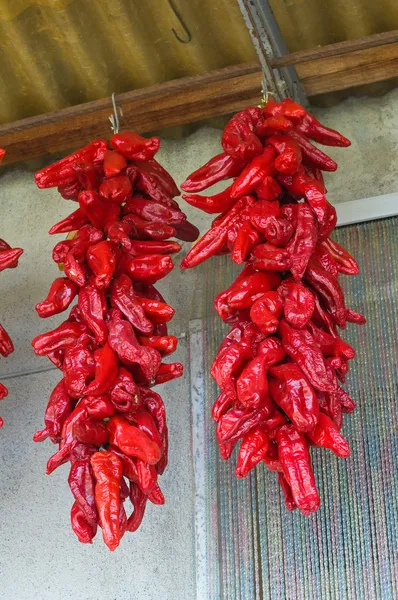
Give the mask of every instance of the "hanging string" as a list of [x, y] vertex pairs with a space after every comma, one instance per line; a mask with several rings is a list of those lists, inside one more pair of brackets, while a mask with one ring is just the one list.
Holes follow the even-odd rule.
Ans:
[[[116, 135], [118, 133], [120, 128], [119, 115], [122, 117], [123, 116], [123, 112], [122, 107], [117, 107], [115, 97], [115, 93], [112, 93], [112, 96], [113, 114], [109, 116], [109, 120], [111, 123], [111, 128]], [[118, 115], [118, 111], [119, 109], [119, 113]]]

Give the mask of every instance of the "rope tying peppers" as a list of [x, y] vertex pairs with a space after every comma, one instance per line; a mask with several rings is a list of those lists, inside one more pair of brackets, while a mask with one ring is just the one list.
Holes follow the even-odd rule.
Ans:
[[[350, 142], [336, 131], [324, 127], [302, 107], [288, 98], [281, 102], [269, 101], [264, 108], [249, 108], [235, 115], [227, 125], [222, 136], [223, 154], [215, 157], [189, 177], [181, 187], [189, 194], [182, 196], [188, 203], [210, 214], [221, 213], [210, 228], [184, 258], [181, 268], [194, 267], [214, 255], [230, 253], [233, 262], [246, 265], [234, 283], [215, 298], [214, 305], [221, 318], [233, 327], [222, 343], [211, 368], [211, 374], [222, 391], [213, 405], [212, 415], [217, 424], [216, 434], [222, 458], [227, 459], [240, 441], [236, 471], [237, 478], [245, 477], [260, 461], [277, 473], [287, 510], [298, 508], [305, 516], [318, 509], [320, 502], [312, 470], [309, 450], [311, 446], [326, 447], [343, 459], [349, 456], [348, 444], [341, 434], [342, 414], [354, 411], [355, 403], [337, 383], [345, 380], [349, 362], [355, 355], [354, 350], [338, 336], [337, 327], [344, 328], [347, 322], [364, 324], [365, 318], [345, 306], [344, 296], [338, 280], [339, 274], [357, 275], [359, 271], [357, 263], [345, 250], [329, 237], [336, 224], [336, 210], [328, 203], [321, 171], [336, 171], [336, 163], [312, 144], [310, 140], [330, 146], [349, 146]], [[235, 178], [223, 192], [210, 196], [195, 194], [221, 180]]]
[[[19, 258], [24, 251], [20, 248], [12, 248], [8, 243], [1, 239], [0, 240], [0, 272], [6, 269], [9, 269], [17, 267]], [[14, 346], [10, 337], [0, 323], [0, 355], [5, 358], [14, 351]], [[3, 400], [8, 394], [8, 390], [5, 385], [0, 382], [0, 400]], [[4, 156], [5, 151], [0, 148], [0, 164]], [[0, 427], [2, 427], [4, 423], [2, 418], [0, 416]]]
[[[70, 462], [69, 485], [74, 498], [71, 514], [71, 527], [81, 543], [91, 543], [100, 524], [105, 544], [114, 551], [126, 531], [135, 531], [141, 523], [148, 500], [154, 504], [164, 504], [164, 498], [157, 480], [167, 467], [168, 437], [165, 409], [162, 399], [150, 387], [182, 375], [182, 365], [178, 363], [164, 364], [162, 359], [176, 350], [178, 338], [168, 335], [167, 324], [175, 313], [152, 285], [173, 269], [171, 255], [182, 249], [179, 243], [168, 239], [174, 236], [182, 240], [195, 241], [198, 230], [189, 223], [173, 197], [180, 194], [173, 180], [153, 157], [159, 148], [159, 138], [146, 139], [134, 133], [115, 134], [109, 143], [98, 139], [81, 150], [36, 173], [36, 182], [39, 188], [56, 187], [63, 197], [79, 202], [79, 208], [50, 230], [50, 234], [75, 231], [75, 237], [56, 243], [52, 258], [64, 270], [64, 276], [55, 279], [45, 300], [36, 306], [37, 313], [43, 318], [62, 312], [76, 302], [67, 319], [54, 330], [37, 336], [32, 343], [36, 355], [48, 357], [62, 372], [62, 378], [52, 393], [45, 412], [45, 428], [34, 435], [35, 442], [49, 438], [59, 449], [48, 461], [47, 472], [51, 472], [65, 462]], [[124, 504], [129, 497], [133, 507], [132, 515], [126, 516]]]

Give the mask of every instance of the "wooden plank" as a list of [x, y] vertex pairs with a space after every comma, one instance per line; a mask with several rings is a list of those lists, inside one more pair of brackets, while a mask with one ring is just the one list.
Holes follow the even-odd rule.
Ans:
[[[196, 76], [175, 80], [116, 96], [116, 103], [123, 108], [124, 115], [121, 122], [123, 129], [130, 129], [143, 133], [168, 127], [197, 121], [238, 111], [249, 105], [259, 103], [261, 96], [261, 69], [258, 63], [246, 63]], [[110, 138], [111, 132], [108, 118], [112, 111], [111, 99], [107, 98], [0, 126], [0, 148], [6, 148], [6, 153], [3, 164], [9, 164], [81, 146], [96, 138], [103, 137]]]
[[295, 52], [271, 60], [271, 67], [278, 68], [302, 63], [329, 57], [331, 57], [367, 49], [398, 42], [398, 30], [391, 31], [372, 35], [357, 39], [340, 42]]
[[296, 68], [301, 81], [308, 96], [326, 93], [377, 82], [392, 79], [398, 76], [398, 43], [380, 47], [362, 50], [339, 56], [320, 59], [298, 65]]
[[[143, 133], [232, 113], [259, 103], [262, 77], [260, 64], [256, 63], [246, 63], [200, 75], [181, 79], [118, 95], [116, 99], [118, 105], [123, 107], [124, 115], [121, 125], [123, 129], [131, 129]], [[80, 147], [95, 138], [102, 137], [109, 138], [111, 133], [108, 118], [112, 111], [111, 99], [107, 98], [0, 126], [0, 147], [6, 148], [5, 165], [53, 153], [59, 153]], [[331, 92], [371, 83], [395, 78], [398, 74], [398, 42], [385, 45], [334, 56], [328, 56], [298, 64], [297, 71], [308, 96]]]

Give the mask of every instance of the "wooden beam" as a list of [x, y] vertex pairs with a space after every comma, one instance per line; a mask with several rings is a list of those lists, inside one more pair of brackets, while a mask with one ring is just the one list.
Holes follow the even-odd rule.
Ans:
[[373, 48], [398, 42], [398, 30], [391, 31], [372, 35], [361, 38], [336, 43], [295, 52], [274, 59], [270, 61], [273, 68], [278, 68], [316, 60], [323, 58], [333, 57], [366, 49]]
[[[144, 133], [168, 127], [197, 121], [238, 111], [252, 104], [258, 104], [261, 98], [261, 69], [258, 63], [246, 63], [199, 75], [180, 79], [122, 94], [116, 95], [116, 103], [123, 108], [122, 128]], [[111, 98], [107, 98], [40, 115], [0, 126], [0, 148], [7, 149], [3, 164], [9, 164], [53, 153], [65, 151], [84, 145], [93, 139], [102, 137], [109, 138], [111, 133], [108, 117], [112, 112]]]
[[[116, 96], [117, 105], [123, 107], [124, 116], [121, 124], [123, 129], [131, 129], [143, 133], [232, 113], [259, 103], [262, 77], [261, 68], [258, 63], [245, 63], [200, 75], [175, 80]], [[111, 133], [108, 118], [112, 111], [111, 99], [107, 98], [0, 126], [0, 148], [6, 148], [4, 165], [53, 153], [59, 153], [80, 147], [95, 138], [102, 137], [109, 138]], [[398, 43], [389, 38], [383, 46], [362, 47], [358, 50], [329, 55], [329, 51], [317, 54], [315, 58], [297, 64], [297, 71], [306, 93], [310, 96], [341, 90], [370, 83], [392, 79], [398, 76]]]
[[361, 50], [347, 54], [319, 59], [304, 63], [296, 66], [297, 72], [308, 96], [332, 92], [372, 83], [393, 79], [398, 76], [398, 43], [392, 43], [388, 45]]

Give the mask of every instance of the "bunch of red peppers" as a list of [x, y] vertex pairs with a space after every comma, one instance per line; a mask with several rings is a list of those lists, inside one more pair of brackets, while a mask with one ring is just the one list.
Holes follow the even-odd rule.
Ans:
[[[8, 268], [13, 268], [17, 267], [19, 258], [24, 251], [20, 248], [13, 248], [6, 242], [2, 239], [0, 239], [0, 272]], [[7, 332], [0, 323], [0, 355], [5, 358], [14, 351], [13, 343]], [[8, 391], [5, 385], [0, 382], [0, 400], [2, 400], [8, 395]], [[1, 162], [5, 153], [4, 149], [0, 149], [0, 162]], [[3, 427], [3, 420], [0, 416], [0, 427]]]
[[[68, 482], [74, 498], [71, 514], [72, 527], [80, 542], [91, 543], [100, 525], [106, 545], [113, 551], [126, 531], [135, 531], [142, 521], [147, 501], [163, 505], [164, 498], [157, 480], [167, 466], [168, 437], [164, 402], [152, 387], [182, 375], [183, 369], [181, 363], [167, 363], [162, 360], [176, 350], [177, 338], [168, 334], [167, 324], [175, 314], [153, 284], [167, 275], [173, 268], [171, 254], [178, 252], [182, 247], [170, 237], [194, 242], [199, 231], [189, 223], [173, 197], [179, 195], [175, 182], [154, 158], [160, 143], [158, 138], [145, 139], [133, 132], [114, 134], [110, 141], [96, 140], [84, 148], [35, 174], [38, 188], [56, 187], [63, 198], [78, 202], [78, 207], [72, 214], [51, 228], [50, 234], [69, 233], [68, 238], [55, 244], [52, 257], [65, 273], [53, 282], [46, 298], [36, 306], [38, 316], [45, 318], [70, 309], [67, 319], [56, 328], [35, 338], [32, 343], [36, 355], [46, 355], [61, 371], [62, 377], [51, 394], [44, 416], [45, 428], [35, 434], [35, 441], [50, 439], [59, 448], [46, 464], [48, 474], [67, 461], [70, 467]], [[126, 514], [125, 501], [129, 498], [133, 507], [131, 515]]]
[[[227, 460], [238, 443], [236, 477], [245, 477], [260, 461], [277, 473], [287, 508], [308, 515], [319, 508], [320, 501], [310, 460], [310, 446], [327, 448], [340, 457], [349, 457], [349, 445], [341, 434], [342, 414], [354, 411], [355, 403], [342, 388], [348, 369], [348, 361], [356, 356], [354, 349], [339, 336], [338, 328], [345, 329], [347, 322], [365, 324], [363, 316], [346, 307], [343, 293], [338, 280], [340, 274], [354, 275], [359, 272], [357, 262], [330, 237], [336, 223], [336, 211], [327, 201], [322, 171], [336, 171], [337, 164], [309, 140], [330, 146], [348, 146], [351, 142], [337, 132], [323, 126], [302, 107], [288, 98], [280, 102], [270, 101], [262, 108], [249, 108], [235, 115], [225, 127], [222, 138], [223, 152], [190, 175], [181, 187], [188, 193], [182, 196], [188, 203], [210, 214], [219, 213], [208, 232], [200, 239], [183, 260], [182, 268], [194, 267], [214, 255], [230, 254], [234, 263], [246, 265], [233, 284], [217, 296], [214, 303], [219, 316], [232, 328], [222, 343], [210, 370], [221, 391], [212, 409], [221, 456]], [[197, 193], [224, 179], [233, 179], [233, 183], [217, 195], [201, 195]]]

